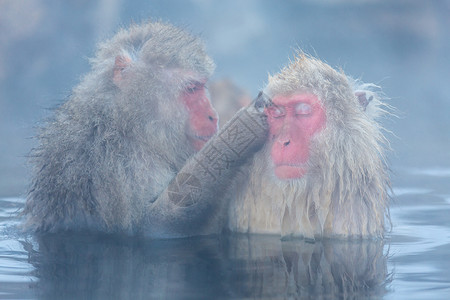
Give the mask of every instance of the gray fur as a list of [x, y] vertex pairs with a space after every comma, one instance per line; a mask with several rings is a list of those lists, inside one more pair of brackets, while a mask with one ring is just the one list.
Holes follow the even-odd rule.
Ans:
[[235, 193], [228, 186], [236, 176], [241, 166], [248, 166], [248, 162], [263, 145], [267, 138], [268, 126], [264, 112], [257, 108], [264, 100], [260, 97], [249, 106], [241, 109], [216, 135], [211, 138], [201, 150], [189, 159], [167, 188], [149, 208], [144, 229], [148, 236], [163, 238], [183, 237], [197, 235], [217, 234], [222, 231], [226, 223], [227, 208], [229, 201], [228, 195]]
[[[186, 32], [167, 24], [155, 22], [132, 26], [128, 29], [122, 29], [111, 39], [99, 45], [96, 56], [91, 61], [92, 69], [73, 90], [69, 99], [55, 110], [54, 116], [41, 127], [37, 136], [38, 146], [32, 150], [30, 161], [33, 167], [33, 180], [28, 193], [26, 206], [23, 213], [26, 217], [25, 228], [37, 231], [84, 230], [98, 230], [106, 232], [138, 233], [142, 231], [142, 224], [147, 217], [147, 210], [150, 204], [155, 201], [195, 150], [189, 145], [185, 132], [187, 113], [176, 100], [181, 90], [193, 79], [209, 77], [214, 69], [213, 61], [206, 55], [204, 47], [200, 41]], [[113, 82], [115, 57], [123, 55], [132, 61], [124, 71], [124, 85], [119, 89]], [[186, 70], [192, 73], [187, 75], [179, 70]]]
[[[299, 53], [298, 57], [278, 74], [270, 78], [265, 91], [272, 98], [276, 95], [298, 92], [310, 92], [316, 94], [322, 102], [326, 112], [326, 127], [312, 139], [310, 148], [311, 154], [308, 164], [308, 173], [300, 179], [292, 180], [279, 180], [274, 176], [269, 153], [271, 144], [267, 144], [254, 158], [245, 180], [239, 180], [235, 188], [238, 192], [236, 197], [232, 199], [229, 211], [229, 226], [232, 231], [258, 233], [279, 234], [283, 236], [300, 236], [309, 238], [324, 237], [382, 237], [385, 231], [385, 222], [389, 216], [388, 201], [389, 180], [385, 158], [385, 148], [387, 143], [377, 119], [386, 113], [386, 107], [377, 93], [372, 89], [373, 85], [361, 84], [351, 79], [317, 59]], [[355, 95], [355, 91], [364, 92], [373, 99], [363, 108]]]

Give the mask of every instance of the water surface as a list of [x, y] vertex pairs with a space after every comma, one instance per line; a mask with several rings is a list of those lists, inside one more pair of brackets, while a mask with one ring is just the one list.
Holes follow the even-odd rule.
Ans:
[[331, 299], [335, 298], [358, 299], [448, 299], [450, 292], [450, 169], [428, 169], [424, 170], [403, 168], [396, 171], [394, 186], [395, 195], [391, 209], [392, 230], [384, 240], [347, 241], [337, 240], [327, 240], [312, 242], [301, 240], [281, 241], [278, 237], [253, 235], [238, 235], [170, 240], [155, 240], [86, 234], [59, 234], [40, 236], [25, 235], [17, 229], [19, 221], [15, 214], [23, 205], [23, 198], [0, 198], [0, 299], [147, 299], [151, 298], [188, 299], [298, 298], [307, 299]]

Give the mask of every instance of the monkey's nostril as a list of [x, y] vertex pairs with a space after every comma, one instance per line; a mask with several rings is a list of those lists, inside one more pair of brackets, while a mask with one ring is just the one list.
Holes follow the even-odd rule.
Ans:
[[212, 121], [215, 119], [211, 116], [208, 116], [208, 118], [211, 122]]
[[288, 146], [290, 144], [290, 140], [283, 143], [284, 146]]

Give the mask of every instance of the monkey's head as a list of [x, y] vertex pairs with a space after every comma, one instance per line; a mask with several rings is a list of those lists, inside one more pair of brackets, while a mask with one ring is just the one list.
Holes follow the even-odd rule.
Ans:
[[[367, 152], [364, 147], [374, 141], [376, 146], [379, 135], [375, 124], [364, 110], [371, 99], [367, 100], [365, 91], [360, 91], [355, 94], [348, 78], [342, 73], [335, 70], [328, 65], [316, 59], [300, 54], [293, 62], [278, 74], [269, 78], [269, 82], [265, 91], [272, 99], [273, 105], [266, 109], [270, 130], [270, 155], [275, 175], [280, 179], [301, 179], [307, 174], [328, 172], [340, 158], [350, 159], [344, 163], [351, 167], [350, 162], [359, 160], [350, 156], [366, 155], [357, 152], [362, 151]], [[367, 134], [374, 134], [374, 137], [367, 137]]]
[[376, 118], [382, 115], [385, 106], [369, 86], [356, 82], [317, 59], [301, 54], [279, 73], [270, 77], [264, 92], [273, 102], [264, 106], [270, 131], [263, 149], [255, 154], [246, 184], [248, 188], [239, 193], [230, 210], [230, 229], [245, 232], [275, 233], [313, 238], [317, 236], [382, 236], [384, 232], [384, 219], [388, 212], [388, 195], [389, 181], [384, 156], [385, 139]]
[[[109, 41], [101, 45], [96, 57], [93, 61], [94, 69], [101, 69], [104, 77], [109, 78], [108, 83], [124, 113], [129, 112], [129, 119], [152, 122], [152, 124], [167, 124], [160, 128], [175, 128], [170, 131], [171, 144], [175, 144], [176, 138], [189, 140], [195, 150], [199, 150], [210, 137], [216, 133], [218, 125], [218, 117], [209, 100], [205, 86], [214, 69], [214, 63], [206, 53], [202, 42], [185, 31], [168, 24], [155, 22], [139, 25], [135, 25], [126, 30], [121, 31]], [[134, 124], [134, 126], [145, 126], [145, 124]]]

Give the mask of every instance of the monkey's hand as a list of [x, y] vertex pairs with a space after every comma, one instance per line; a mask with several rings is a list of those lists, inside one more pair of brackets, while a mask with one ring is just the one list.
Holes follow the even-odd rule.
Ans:
[[250, 105], [239, 110], [231, 120], [227, 122], [221, 130], [205, 146], [200, 152], [198, 156], [211, 152], [212, 148], [216, 149], [221, 157], [226, 158], [230, 162], [239, 163], [247, 158], [260, 149], [267, 139], [268, 129], [267, 117], [264, 112], [264, 108], [272, 103], [264, 94], [260, 93], [259, 95]]

